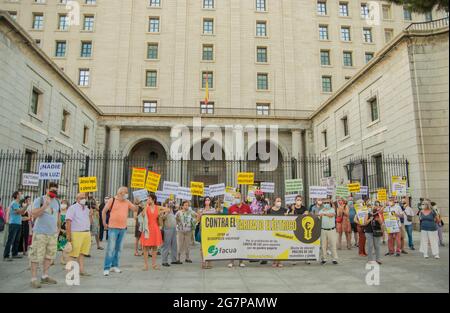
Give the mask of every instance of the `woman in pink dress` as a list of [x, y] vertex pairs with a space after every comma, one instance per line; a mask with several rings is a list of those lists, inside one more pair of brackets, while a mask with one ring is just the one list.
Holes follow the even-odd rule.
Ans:
[[140, 220], [139, 222], [140, 226], [141, 238], [140, 237], [141, 242], [144, 252], [144, 266], [143, 270], [147, 272], [149, 268], [148, 263], [148, 253], [149, 249], [151, 250], [152, 260], [152, 267], [154, 270], [158, 270], [161, 268], [156, 264], [157, 252], [158, 247], [162, 245], [163, 241], [161, 232], [159, 224], [159, 216], [168, 210], [163, 208], [160, 209], [156, 204], [156, 197], [154, 194], [150, 194], [147, 200], [147, 206], [142, 212], [139, 216]]
[[337, 215], [336, 222], [336, 227], [338, 235], [338, 250], [342, 250], [342, 235], [344, 232], [346, 239], [347, 245], [347, 249], [351, 250], [351, 234], [350, 213], [349, 208], [346, 200], [342, 199], [338, 201]]

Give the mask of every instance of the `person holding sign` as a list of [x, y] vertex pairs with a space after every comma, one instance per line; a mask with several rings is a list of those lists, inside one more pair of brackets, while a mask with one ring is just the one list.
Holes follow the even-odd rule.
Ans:
[[[204, 215], [214, 215], [219, 213], [220, 212], [216, 208], [212, 207], [212, 203], [211, 198], [208, 196], [204, 198], [204, 201], [203, 208], [200, 209], [197, 216], [197, 223], [198, 221], [197, 227], [199, 227], [199, 231], [200, 243], [201, 241], [201, 216]], [[200, 245], [200, 251], [201, 255], [202, 263], [201, 269], [210, 269], [212, 268], [211, 263], [211, 261], [205, 261], [203, 260], [203, 256], [202, 245]]]
[[427, 199], [422, 202], [421, 210], [419, 214], [420, 224], [421, 237], [420, 246], [420, 250], [423, 254], [425, 259], [428, 259], [428, 243], [430, 243], [432, 253], [435, 258], [439, 260], [439, 256], [438, 233], [437, 226], [440, 222], [440, 218], [432, 208], [431, 202]]
[[[282, 207], [282, 200], [280, 196], [276, 197], [274, 202], [274, 206], [268, 210], [267, 214], [270, 215], [279, 216], [283, 216], [288, 215], [288, 212], [286, 208]], [[280, 261], [274, 261], [272, 265], [272, 267], [276, 268], [274, 267], [282, 268], [283, 266]]]
[[[240, 192], [236, 192], [235, 195], [234, 204], [229, 208], [228, 213], [231, 214], [236, 214], [241, 215], [250, 214], [252, 213], [250, 207], [241, 200], [242, 196]], [[234, 260], [228, 264], [229, 269], [234, 267]], [[241, 267], [245, 267], [244, 261], [240, 260], [239, 262], [239, 266]]]
[[[380, 208], [380, 203], [376, 202], [373, 208], [369, 209], [368, 213], [365, 217], [363, 226], [364, 232], [367, 242], [368, 262], [372, 264], [377, 263], [380, 265], [382, 264], [381, 257], [381, 240], [383, 235], [382, 224], [383, 226], [382, 211]], [[373, 256], [373, 250], [375, 250], [375, 259]]]
[[319, 212], [319, 216], [321, 219], [321, 235], [322, 259], [321, 263], [322, 265], [326, 264], [327, 260], [327, 246], [331, 250], [332, 256], [332, 263], [336, 265], [338, 258], [336, 247], [336, 224], [335, 219], [336, 215], [335, 210], [330, 204], [332, 203], [326, 202], [323, 207]]
[[90, 228], [92, 223], [93, 215], [92, 209], [86, 206], [87, 198], [85, 193], [79, 193], [76, 198], [76, 203], [69, 207], [66, 214], [66, 240], [72, 244], [72, 250], [69, 255], [72, 259], [77, 261], [80, 267], [80, 276], [91, 276], [84, 270], [84, 256], [89, 255], [91, 246], [91, 235]]
[[337, 216], [336, 220], [337, 226], [337, 232], [339, 236], [338, 239], [338, 250], [341, 250], [342, 246], [342, 234], [345, 233], [346, 240], [347, 244], [347, 249], [351, 251], [351, 235], [350, 214], [349, 209], [345, 200], [342, 199], [338, 201]]
[[[109, 276], [110, 272], [120, 273], [122, 272], [119, 267], [120, 261], [120, 255], [123, 246], [123, 242], [127, 229], [128, 212], [131, 210], [135, 212], [138, 210], [137, 206], [131, 203], [128, 199], [129, 196], [127, 187], [120, 187], [116, 196], [108, 201], [102, 212], [102, 220], [104, 224], [104, 229], [108, 231], [108, 241], [104, 263], [104, 276]], [[108, 223], [106, 218], [107, 212], [110, 212]]]
[[175, 214], [174, 212], [175, 206], [174, 202], [167, 199], [163, 202], [163, 207], [170, 209], [168, 211], [163, 213], [162, 217], [163, 233], [163, 245], [161, 250], [162, 258], [162, 266], [166, 267], [170, 267], [170, 264], [168, 262], [169, 252], [172, 260], [171, 264], [174, 265], [183, 264], [177, 260], [177, 224]]
[[387, 220], [385, 216], [386, 225], [386, 229], [388, 234], [388, 251], [385, 256], [391, 255], [390, 256], [394, 255], [398, 257], [401, 255], [401, 236], [400, 232], [401, 226], [400, 218], [403, 214], [403, 212], [399, 206], [395, 205], [395, 201], [393, 197], [391, 197], [387, 207], [385, 207], [384, 212], [388, 218]]
[[192, 242], [192, 232], [195, 226], [197, 215], [190, 207], [190, 202], [187, 200], [183, 200], [181, 208], [176, 214], [177, 228], [177, 237], [178, 257], [177, 259], [180, 264], [181, 262], [181, 255], [185, 255], [185, 263], [192, 263], [192, 260], [190, 258], [190, 246]]
[[[353, 218], [353, 223], [355, 223], [357, 227], [358, 235], [358, 250], [359, 256], [363, 257], [367, 257], [366, 250], [365, 252], [366, 239], [363, 226], [365, 225], [365, 215], [367, 215], [367, 208], [363, 206], [365, 205], [363, 200], [358, 200], [356, 204], [355, 211], [356, 213]], [[371, 204], [368, 204], [368, 207], [371, 208]]]

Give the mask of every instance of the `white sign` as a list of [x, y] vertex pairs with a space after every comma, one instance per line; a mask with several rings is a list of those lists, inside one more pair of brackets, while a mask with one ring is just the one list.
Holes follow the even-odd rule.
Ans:
[[145, 200], [147, 200], [148, 196], [148, 191], [145, 189], [140, 189], [142, 190], [133, 191], [133, 195], [134, 199], [138, 199], [142, 201]]
[[179, 184], [180, 183], [176, 182], [164, 181], [163, 186], [163, 191], [167, 193], [176, 195], [178, 190]]
[[204, 197], [210, 197], [210, 191], [209, 187], [204, 187]]
[[321, 178], [321, 186], [326, 186], [327, 188], [327, 195], [332, 196], [334, 195], [335, 187], [336, 187], [335, 178], [333, 177], [323, 177], [325, 178]]
[[155, 193], [157, 200], [157, 202], [161, 203], [161, 204], [165, 202], [166, 200], [170, 198], [170, 193], [162, 191], [158, 191]]
[[39, 176], [38, 174], [24, 173], [23, 172], [22, 179], [22, 185], [25, 186], [38, 186], [39, 184]]
[[328, 192], [327, 193], [328, 187], [324, 186], [310, 186], [309, 189], [309, 198], [314, 199], [323, 199], [327, 198]]
[[211, 197], [215, 197], [217, 196], [224, 195], [225, 193], [225, 184], [223, 183], [219, 184], [211, 185], [209, 187], [209, 193]]
[[368, 195], [369, 193], [369, 191], [368, 186], [360, 186], [360, 192], [356, 193], [356, 195]]
[[274, 193], [275, 191], [275, 183], [271, 182], [261, 182], [260, 186], [260, 190], [265, 193]]
[[286, 194], [285, 197], [285, 205], [287, 206], [291, 204], [294, 204], [295, 202], [295, 198], [298, 196], [295, 194]]
[[406, 185], [399, 183], [394, 183], [392, 186], [392, 190], [396, 192], [397, 196], [406, 196], [407, 194], [407, 189]]
[[191, 191], [189, 187], [178, 187], [177, 194], [176, 192], [176, 197], [177, 199], [188, 200], [190, 201], [192, 198], [192, 196]]
[[39, 168], [39, 180], [59, 180], [61, 176], [62, 164], [63, 163], [40, 163]]

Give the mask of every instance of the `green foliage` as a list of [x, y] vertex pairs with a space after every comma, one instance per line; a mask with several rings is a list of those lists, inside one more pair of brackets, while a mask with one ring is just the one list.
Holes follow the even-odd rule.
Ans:
[[441, 10], [446, 10], [448, 13], [449, 7], [449, 1], [447, 0], [386, 0], [389, 2], [404, 6], [413, 12], [424, 13], [431, 11], [434, 7], [436, 7]]

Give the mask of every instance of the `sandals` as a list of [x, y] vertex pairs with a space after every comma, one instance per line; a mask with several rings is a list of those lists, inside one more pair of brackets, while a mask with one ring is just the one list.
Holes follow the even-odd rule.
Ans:
[[104, 248], [102, 247], [97, 247], [98, 250], [104, 250]]
[[152, 269], [155, 270], [160, 270], [161, 269], [160, 266], [155, 264], [156, 265], [152, 265]]

